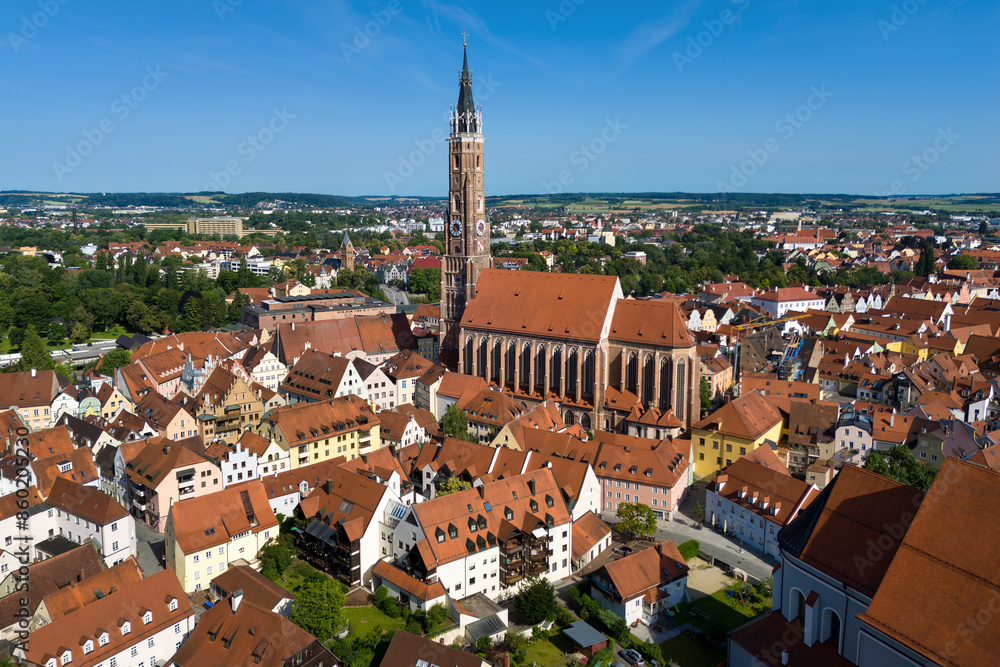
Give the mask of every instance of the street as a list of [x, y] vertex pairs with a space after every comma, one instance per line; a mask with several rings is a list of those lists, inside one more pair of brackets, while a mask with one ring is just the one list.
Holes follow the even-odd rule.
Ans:
[[401, 290], [400, 289], [383, 283], [380, 287], [389, 299], [392, 304], [398, 306], [402, 306], [409, 305], [408, 297], [405, 291]]

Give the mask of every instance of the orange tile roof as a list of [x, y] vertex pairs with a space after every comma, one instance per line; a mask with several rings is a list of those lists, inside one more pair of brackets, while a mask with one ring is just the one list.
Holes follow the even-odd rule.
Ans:
[[[414, 511], [428, 539], [421, 541], [427, 552], [425, 566], [430, 567], [462, 558], [470, 553], [470, 544], [474, 552], [494, 546], [496, 540], [506, 540], [505, 532], [516, 528], [527, 532], [540, 525], [544, 526], [548, 515], [556, 526], [569, 523], [571, 519], [554, 475], [547, 467], [529, 473], [440, 497], [414, 505]], [[486, 520], [486, 529], [478, 529], [479, 516]], [[456, 529], [457, 538], [450, 537], [451, 527]], [[438, 534], [445, 535], [442, 543], [436, 540]], [[512, 518], [507, 520], [507, 509]]]
[[548, 273], [487, 269], [480, 274], [476, 296], [466, 307], [461, 322], [462, 327], [508, 332], [512, 334], [564, 339], [596, 341], [602, 337], [602, 329], [617, 299], [622, 297], [618, 277], [578, 274]]
[[792, 520], [819, 495], [819, 491], [815, 487], [789, 475], [786, 470], [768, 468], [742, 456], [716, 476], [708, 485], [707, 489], [741, 507], [778, 526], [784, 526]]
[[73, 582], [44, 598], [45, 607], [51, 620], [57, 619], [115, 592], [143, 580], [143, 573], [135, 557], [131, 556], [123, 561], [102, 572], [97, 573], [81, 582]]
[[219, 589], [222, 597], [227, 597], [239, 590], [243, 591], [245, 601], [266, 609], [272, 609], [283, 601], [293, 599], [293, 594], [247, 565], [232, 566], [212, 580], [212, 585]]
[[383, 496], [387, 492], [387, 488], [378, 482], [344, 468], [336, 468], [328, 473], [325, 479], [305, 498], [300, 503], [299, 508], [306, 520], [319, 519], [331, 527], [341, 521], [350, 542], [359, 539], [369, 525]]
[[86, 487], [62, 477], [58, 477], [54, 482], [51, 490], [46, 499], [48, 504], [74, 515], [103, 526], [115, 521], [128, 517], [129, 513], [115, 499], [99, 490], [91, 487]]
[[336, 434], [348, 431], [370, 429], [380, 424], [379, 419], [364, 400], [354, 394], [314, 403], [300, 402], [290, 406], [281, 407], [273, 411], [262, 420], [261, 427], [280, 429], [290, 446], [294, 447], [311, 442], [329, 438]]
[[170, 519], [173, 524], [174, 536], [182, 551], [187, 554], [228, 542], [236, 535], [247, 532], [258, 533], [265, 530], [277, 527], [278, 523], [262, 484], [259, 480], [252, 480], [209, 494], [175, 502], [170, 509]]
[[443, 585], [439, 582], [428, 584], [417, 579], [384, 561], [378, 561], [372, 570], [372, 574], [382, 578], [413, 597], [425, 602], [443, 597], [447, 594]]
[[126, 462], [126, 474], [134, 481], [151, 489], [156, 489], [170, 473], [177, 468], [199, 464], [209, 461], [204, 454], [204, 450], [197, 451], [190, 445], [188, 441], [175, 443], [162, 438], [150, 438], [145, 443], [142, 449]]
[[949, 457], [944, 463], [893, 557], [873, 598], [861, 619], [934, 663], [961, 666], [994, 664], [1000, 652], [1000, 614], [982, 612], [991, 609], [1000, 595], [1000, 582], [995, 555], [1000, 533], [993, 522], [981, 520], [983, 508], [994, 507], [1000, 502], [1000, 473]]
[[[32, 632], [25, 656], [30, 663], [42, 665], [50, 658], [60, 656], [68, 649], [72, 655], [71, 664], [96, 665], [138, 643], [144, 643], [156, 634], [193, 615], [174, 570], [168, 569], [156, 573], [74, 611]], [[93, 651], [84, 655], [84, 643], [88, 640], [93, 641]], [[143, 614], [146, 610], [152, 612], [152, 620], [148, 625], [143, 623]], [[109, 642], [100, 646], [99, 638], [104, 632], [108, 633]], [[168, 600], [177, 599], [177, 608], [170, 612]], [[121, 628], [128, 621], [131, 632], [123, 635]]]
[[778, 408], [758, 392], [749, 392], [726, 404], [702, 420], [694, 424], [694, 428], [717, 431], [730, 436], [751, 440], [755, 440], [777, 424], [782, 423], [783, 418]]
[[628, 600], [654, 589], [687, 576], [689, 568], [674, 543], [668, 540], [656, 545], [608, 563], [596, 571], [593, 576], [600, 578], [603, 574], [613, 585], [623, 600]]
[[689, 347], [695, 345], [695, 341], [687, 327], [676, 303], [665, 300], [633, 300], [619, 299], [616, 304], [609, 335], [610, 340], [647, 345], [677, 347]]
[[572, 535], [572, 556], [575, 561], [610, 535], [611, 529], [592, 512], [589, 511], [579, 519], [573, 522]]

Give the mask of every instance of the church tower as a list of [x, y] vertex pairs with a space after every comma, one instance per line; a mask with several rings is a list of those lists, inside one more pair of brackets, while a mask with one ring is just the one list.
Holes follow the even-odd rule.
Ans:
[[445, 233], [445, 255], [442, 265], [441, 308], [441, 348], [445, 350], [459, 350], [459, 325], [466, 306], [476, 293], [476, 286], [480, 273], [491, 265], [490, 244], [490, 227], [487, 219], [484, 198], [484, 145], [481, 110], [476, 108], [473, 101], [472, 78], [464, 52], [458, 103], [451, 111], [448, 161], [449, 193]]
[[355, 267], [354, 260], [355, 250], [347, 232], [345, 229], [341, 249], [342, 268], [351, 271], [353, 271]]

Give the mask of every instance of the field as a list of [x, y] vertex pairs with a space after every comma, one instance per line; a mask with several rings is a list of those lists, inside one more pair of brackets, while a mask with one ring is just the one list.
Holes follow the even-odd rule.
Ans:
[[682, 667], [714, 667], [727, 658], [725, 650], [710, 649], [705, 647], [698, 641], [684, 635], [680, 635], [661, 644], [661, 651], [665, 660], [672, 660]]

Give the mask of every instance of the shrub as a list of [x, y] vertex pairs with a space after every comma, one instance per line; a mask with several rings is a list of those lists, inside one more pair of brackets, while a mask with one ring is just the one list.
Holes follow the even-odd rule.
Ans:
[[432, 606], [427, 615], [431, 624], [435, 626], [444, 622], [448, 618], [445, 606], [439, 603]]
[[678, 548], [679, 552], [686, 562], [697, 556], [700, 550], [700, 544], [695, 540], [689, 540], [679, 545]]
[[557, 605], [554, 616], [555, 623], [562, 628], [568, 627], [568, 626], [573, 624], [576, 620], [573, 614], [565, 607], [561, 605]]

